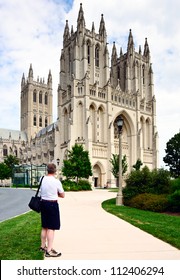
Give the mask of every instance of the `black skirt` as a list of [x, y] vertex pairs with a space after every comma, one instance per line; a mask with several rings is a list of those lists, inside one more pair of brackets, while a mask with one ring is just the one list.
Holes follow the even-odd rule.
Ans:
[[41, 203], [41, 219], [42, 227], [45, 228], [55, 230], [59, 230], [60, 228], [60, 215], [59, 206], [57, 202], [46, 201], [42, 200]]

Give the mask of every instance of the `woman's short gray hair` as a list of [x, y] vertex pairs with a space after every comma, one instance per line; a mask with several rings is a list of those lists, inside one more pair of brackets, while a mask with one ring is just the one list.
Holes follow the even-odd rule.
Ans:
[[54, 174], [56, 171], [56, 165], [53, 163], [49, 163], [47, 166], [47, 170], [48, 174]]

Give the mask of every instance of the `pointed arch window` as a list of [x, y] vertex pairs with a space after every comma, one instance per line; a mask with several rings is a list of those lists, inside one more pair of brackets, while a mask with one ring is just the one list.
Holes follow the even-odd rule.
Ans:
[[87, 56], [88, 64], [90, 64], [90, 42], [88, 40], [87, 45]]
[[142, 69], [142, 73], [143, 85], [145, 84], [145, 66], [143, 64]]
[[33, 120], [33, 125], [36, 126], [37, 124], [37, 120], [36, 115], [34, 115]]
[[45, 126], [46, 128], [48, 124], [48, 120], [46, 116], [45, 121]]
[[39, 95], [39, 103], [42, 104], [42, 92], [40, 90]]
[[45, 96], [45, 105], [49, 104], [48, 103], [48, 95], [46, 91]]
[[18, 155], [17, 148], [15, 147], [14, 153], [17, 158]]
[[3, 148], [3, 154], [4, 158], [6, 156], [8, 156], [8, 150], [6, 145], [4, 145]]
[[42, 127], [42, 117], [40, 115], [39, 120], [39, 127]]
[[120, 81], [120, 67], [118, 65], [117, 72], [117, 77]]
[[68, 64], [69, 69], [68, 69], [70, 74], [71, 70], [71, 52], [69, 47], [68, 49], [68, 59], [69, 61], [68, 62], [69, 66]]
[[35, 89], [33, 92], [33, 102], [36, 102], [37, 98], [37, 93]]
[[95, 50], [95, 66], [98, 67], [99, 67], [99, 45], [96, 45]]

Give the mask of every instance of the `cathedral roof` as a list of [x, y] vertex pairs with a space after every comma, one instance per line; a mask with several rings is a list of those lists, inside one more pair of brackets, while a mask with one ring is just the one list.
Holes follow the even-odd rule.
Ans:
[[23, 131], [8, 129], [0, 128], [0, 139], [7, 139], [11, 138], [13, 140], [19, 140], [21, 139], [23, 141], [27, 141], [27, 136], [25, 132]]
[[38, 132], [36, 136], [39, 137], [42, 135], [43, 135], [52, 131], [56, 129], [57, 125], [56, 121], [55, 123], [53, 123], [42, 129]]

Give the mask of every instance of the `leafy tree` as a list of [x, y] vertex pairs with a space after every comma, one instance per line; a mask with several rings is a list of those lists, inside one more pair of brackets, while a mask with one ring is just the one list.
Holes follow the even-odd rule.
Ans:
[[[117, 154], [112, 154], [112, 158], [110, 160], [111, 165], [112, 163], [112, 167], [111, 171], [114, 176], [118, 181], [119, 177], [119, 155]], [[122, 159], [122, 175], [124, 175], [127, 170], [128, 166], [127, 162], [127, 158], [125, 154]], [[117, 180], [117, 184], [118, 186], [118, 182]]]
[[140, 169], [143, 164], [140, 159], [137, 159], [136, 163], [132, 166], [135, 170], [140, 170]]
[[13, 169], [14, 165], [18, 165], [19, 164], [19, 160], [16, 156], [10, 155], [6, 157], [4, 161], [4, 162], [8, 168], [9, 168], [11, 172], [10, 171], [10, 176], [8, 177], [12, 177], [13, 175]]
[[0, 162], [0, 180], [9, 179], [11, 176], [11, 170], [6, 164], [2, 162], [1, 164]]
[[67, 177], [67, 178], [71, 178], [75, 179], [76, 178], [78, 183], [80, 178], [88, 178], [92, 175], [92, 171], [91, 164], [89, 158], [89, 152], [84, 150], [82, 145], [75, 144], [72, 148], [72, 150], [70, 151], [68, 151], [68, 159], [63, 161], [63, 165], [62, 170], [63, 175]]
[[169, 166], [169, 169], [172, 177], [177, 178], [180, 176], [180, 132], [176, 134], [175, 133], [174, 137], [173, 137], [167, 142], [165, 152], [166, 152], [166, 156], [163, 159], [163, 160], [166, 164], [166, 166]]

